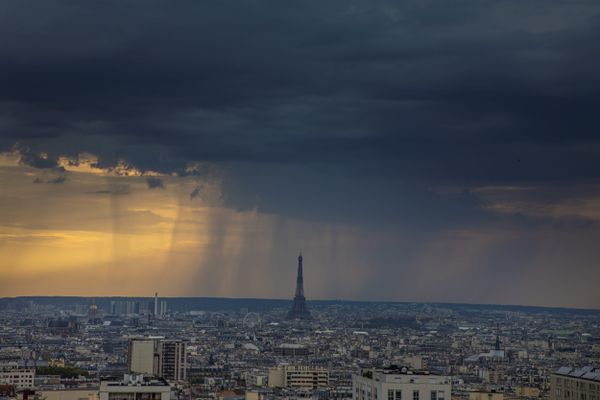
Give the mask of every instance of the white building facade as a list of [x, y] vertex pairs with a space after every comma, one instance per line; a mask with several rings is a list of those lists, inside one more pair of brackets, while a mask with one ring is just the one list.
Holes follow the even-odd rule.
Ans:
[[187, 377], [187, 360], [186, 347], [185, 343], [179, 340], [167, 340], [161, 337], [150, 337], [146, 338], [134, 338], [129, 340], [128, 355], [128, 367], [130, 372], [161, 377], [171, 381], [184, 381]]
[[329, 371], [325, 368], [317, 366], [303, 366], [281, 365], [277, 367], [269, 369], [268, 383], [269, 387], [283, 387], [301, 389], [308, 389], [308, 390], [327, 387], [329, 384]]
[[170, 400], [170, 395], [171, 389], [168, 383], [164, 380], [145, 377], [142, 375], [125, 375], [124, 381], [103, 381], [100, 383], [99, 396], [99, 400]]
[[128, 347], [128, 368], [130, 372], [149, 375], [154, 375], [156, 371], [157, 356], [156, 348], [157, 338], [133, 338], [135, 339], [130, 339]]
[[34, 388], [35, 373], [35, 369], [33, 368], [3, 367], [0, 367], [0, 384], [4, 384], [13, 385], [17, 388]]
[[405, 370], [392, 370], [370, 371], [362, 376], [358, 375], [353, 375], [353, 400], [451, 400], [451, 381], [449, 377], [443, 376], [432, 375], [426, 372], [414, 372]]

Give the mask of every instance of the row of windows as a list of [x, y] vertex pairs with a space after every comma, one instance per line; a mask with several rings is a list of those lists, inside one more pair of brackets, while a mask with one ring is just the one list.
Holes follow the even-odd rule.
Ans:
[[388, 390], [388, 400], [401, 400], [402, 398], [402, 391], [400, 390]]
[[[574, 398], [572, 399], [577, 399], [576, 392], [575, 393], [571, 391], [565, 389], [564, 393], [564, 397], [565, 399], [569, 399]], [[577, 400], [587, 400], [587, 393], [579, 393], [579, 399]], [[556, 396], [560, 398], [562, 394], [562, 390], [560, 388], [556, 388], [555, 392]], [[594, 394], [590, 393], [590, 400], [596, 400], [596, 396]]]
[[109, 400], [161, 400], [161, 393], [109, 393]]
[[[357, 385], [355, 388], [356, 399], [357, 398], [364, 400], [380, 400], [378, 394], [377, 388], [367, 386], [366, 389]], [[412, 390], [412, 399], [403, 399], [406, 400], [445, 400], [445, 391], [440, 391], [434, 390], [430, 391], [428, 398], [422, 398], [420, 390]], [[395, 390], [389, 389], [387, 392], [387, 400], [403, 400], [402, 395], [402, 390]], [[581, 400], [587, 400], [586, 398]], [[371, 389], [373, 392], [372, 394]]]
[[588, 389], [591, 391], [600, 391], [600, 385], [592, 383], [574, 380], [563, 379], [558, 377], [556, 380], [557, 386], [564, 386], [565, 388], [569, 388], [584, 389], [582, 390]]
[[[387, 400], [402, 400], [402, 390], [388, 390], [388, 396]], [[429, 400], [444, 400], [444, 391], [430, 391], [430, 396]], [[412, 394], [412, 400], [420, 400], [420, 390], [414, 390]]]
[[[420, 392], [419, 390], [413, 390], [412, 395], [412, 400], [445, 400], [445, 396], [443, 391], [430, 391], [429, 399], [421, 399]], [[387, 400], [402, 400], [402, 390], [387, 390]], [[366, 393], [364, 389], [360, 390], [356, 386], [356, 395], [362, 394], [363, 399], [371, 398], [371, 393], [369, 389], [367, 389]], [[373, 399], [378, 399], [378, 395], [376, 387], [374, 388], [374, 394]]]

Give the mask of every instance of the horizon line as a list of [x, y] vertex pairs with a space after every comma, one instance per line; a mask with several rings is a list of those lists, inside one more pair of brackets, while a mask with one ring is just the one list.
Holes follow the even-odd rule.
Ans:
[[[336, 302], [359, 303], [385, 303], [408, 304], [431, 304], [473, 306], [519, 307], [527, 307], [543, 309], [555, 309], [600, 312], [600, 308], [579, 307], [571, 306], [557, 306], [537, 305], [506, 303], [475, 303], [451, 301], [427, 301], [405, 300], [383, 300], [379, 299], [373, 300], [358, 300], [354, 299], [330, 298], [328, 299], [307, 299], [306, 302]], [[82, 298], [86, 299], [111, 298], [129, 298], [154, 299], [154, 295], [148, 296], [103, 295], [98, 296], [66, 295], [23, 295], [19, 296], [8, 296], [0, 297], [0, 301], [12, 299], [39, 298]], [[256, 300], [279, 301], [285, 301], [292, 302], [293, 298], [276, 298], [244, 297], [208, 296], [159, 296], [158, 297], [164, 299], [210, 299], [233, 300]]]

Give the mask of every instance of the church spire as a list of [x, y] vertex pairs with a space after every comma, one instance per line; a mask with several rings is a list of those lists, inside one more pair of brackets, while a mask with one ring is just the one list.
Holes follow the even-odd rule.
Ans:
[[500, 351], [501, 350], [500, 345], [500, 341], [499, 334], [500, 328], [499, 324], [497, 324], [496, 333], [495, 349], [496, 351]]

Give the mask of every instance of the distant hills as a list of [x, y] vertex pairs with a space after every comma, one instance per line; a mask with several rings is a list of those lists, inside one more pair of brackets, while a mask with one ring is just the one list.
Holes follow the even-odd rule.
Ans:
[[[600, 310], [594, 309], [583, 309], [552, 307], [509, 305], [450, 303], [429, 303], [407, 302], [376, 301], [326, 300], [307, 300], [309, 307], [317, 308], [335, 305], [350, 307], [361, 307], [389, 305], [399, 306], [414, 310], [430, 308], [443, 308], [453, 310], [460, 313], [505, 312], [513, 312], [582, 315], [600, 315]], [[254, 312], [269, 311], [279, 308], [289, 308], [292, 303], [291, 299], [230, 298], [220, 297], [161, 297], [161, 301], [166, 300], [170, 310], [179, 312], [198, 311], [239, 311], [243, 309]], [[23, 296], [0, 298], [0, 309], [9, 305], [23, 307], [31, 303], [70, 307], [80, 304], [91, 304], [93, 299], [98, 307], [107, 310], [110, 306], [111, 301], [127, 301], [152, 302], [154, 297], [88, 297], [66, 296]]]

